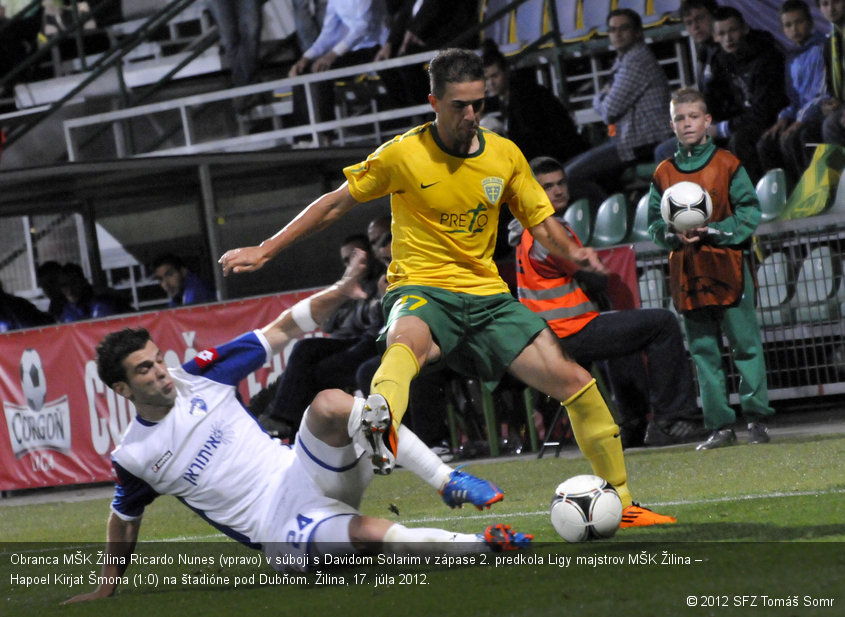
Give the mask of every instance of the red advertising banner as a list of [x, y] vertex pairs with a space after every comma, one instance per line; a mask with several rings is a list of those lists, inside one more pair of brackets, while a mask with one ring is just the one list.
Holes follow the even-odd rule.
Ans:
[[[109, 481], [112, 477], [109, 455], [135, 413], [132, 405], [103, 384], [98, 377], [94, 360], [96, 344], [109, 332], [127, 327], [146, 327], [162, 351], [169, 366], [178, 366], [204, 349], [227, 341], [246, 331], [264, 326], [285, 309], [312, 291], [283, 294], [230, 302], [127, 315], [108, 319], [67, 324], [0, 335], [0, 400], [4, 419], [0, 424], [0, 490], [8, 490]], [[241, 383], [241, 394], [245, 402], [282, 373], [291, 346]]]

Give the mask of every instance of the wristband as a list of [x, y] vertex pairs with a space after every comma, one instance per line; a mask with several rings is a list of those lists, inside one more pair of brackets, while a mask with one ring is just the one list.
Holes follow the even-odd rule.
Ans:
[[310, 307], [311, 301], [310, 297], [296, 303], [291, 309], [291, 316], [298, 327], [305, 332], [310, 332], [317, 329], [319, 325], [313, 318]]

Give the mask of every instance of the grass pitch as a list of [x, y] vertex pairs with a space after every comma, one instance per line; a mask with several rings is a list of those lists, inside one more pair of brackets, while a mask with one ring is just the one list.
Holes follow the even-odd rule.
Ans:
[[[138, 552], [156, 564], [131, 566], [127, 572], [131, 580], [113, 598], [83, 605], [60, 606], [62, 599], [91, 589], [87, 578], [101, 569], [94, 564], [64, 562], [95, 557], [104, 537], [109, 499], [0, 508], [0, 615], [151, 615], [208, 616], [240, 614], [377, 616], [484, 615], [564, 615], [645, 617], [682, 615], [845, 616], [845, 551], [845, 475], [845, 435], [781, 438], [770, 444], [697, 452], [690, 446], [628, 452], [626, 458], [632, 492], [643, 504], [678, 517], [677, 525], [621, 530], [610, 540], [574, 545], [562, 544], [548, 521], [548, 507], [553, 489], [561, 480], [590, 470], [581, 457], [526, 457], [467, 465], [468, 471], [500, 483], [507, 499], [489, 511], [448, 510], [433, 491], [406, 471], [373, 480], [362, 511], [413, 526], [431, 526], [476, 533], [495, 521], [535, 534], [535, 547], [497, 564], [493, 555], [477, 565], [368, 565], [327, 571], [331, 576], [280, 579], [268, 566], [248, 563], [258, 554], [225, 539], [174, 499], [163, 496], [147, 508]], [[31, 556], [55, 557], [61, 565], [31, 564]], [[46, 582], [32, 583], [33, 577], [47, 576]]]

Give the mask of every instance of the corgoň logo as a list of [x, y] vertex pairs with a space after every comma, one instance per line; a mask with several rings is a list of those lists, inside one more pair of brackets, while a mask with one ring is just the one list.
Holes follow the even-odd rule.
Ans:
[[46, 402], [47, 390], [46, 376], [40, 356], [36, 349], [25, 349], [21, 355], [20, 366], [21, 385], [26, 406], [4, 401], [4, 411], [12, 448], [17, 459], [29, 452], [46, 449], [67, 453], [71, 451], [71, 425], [67, 395], [50, 402]]

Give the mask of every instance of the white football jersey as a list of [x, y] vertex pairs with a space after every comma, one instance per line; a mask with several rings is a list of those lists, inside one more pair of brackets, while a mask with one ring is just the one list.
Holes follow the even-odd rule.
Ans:
[[127, 429], [121, 443], [111, 454], [118, 481], [111, 509], [124, 520], [139, 518], [147, 505], [160, 494], [174, 495], [214, 526], [238, 541], [259, 549], [264, 532], [262, 523], [279, 500], [280, 478], [296, 458], [293, 449], [269, 437], [237, 397], [236, 386], [241, 380], [264, 364], [269, 356], [270, 348], [262, 333], [255, 330], [218, 347], [206, 350], [180, 368], [169, 369], [178, 393], [173, 407], [164, 419], [155, 423], [136, 417]]

